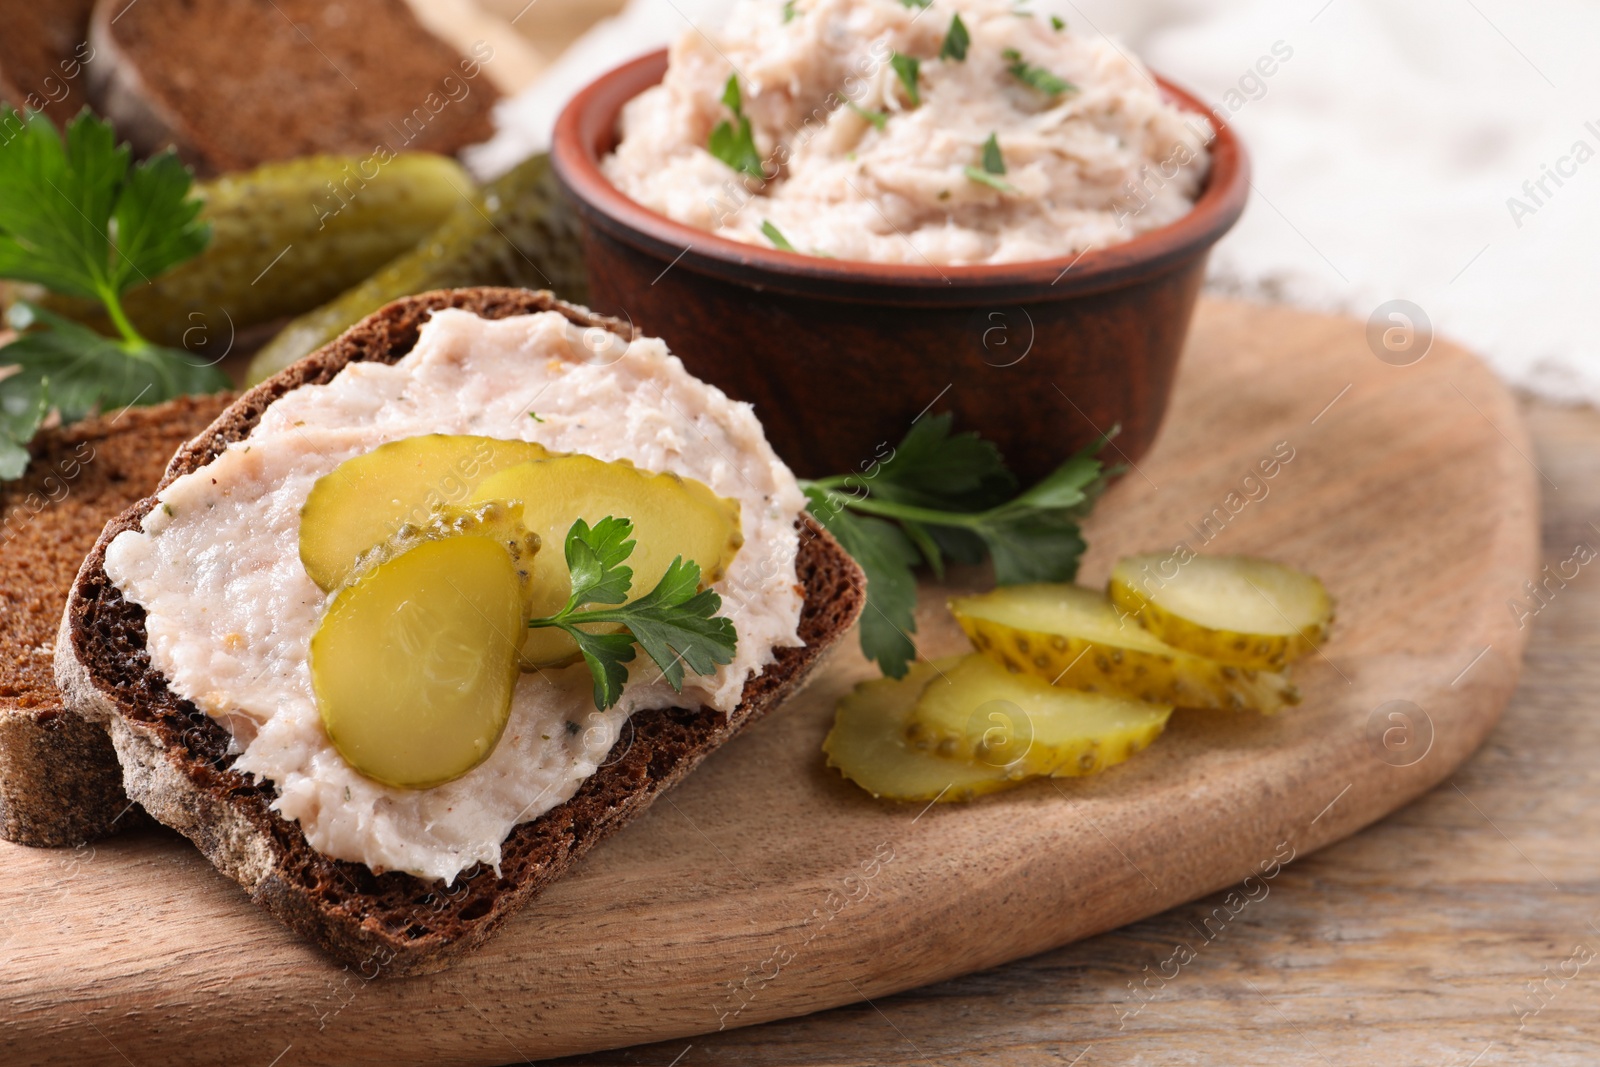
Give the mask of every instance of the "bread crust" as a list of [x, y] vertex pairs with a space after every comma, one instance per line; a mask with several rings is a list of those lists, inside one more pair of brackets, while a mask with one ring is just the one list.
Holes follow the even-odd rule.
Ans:
[[[865, 601], [864, 577], [836, 542], [807, 516], [802, 519], [797, 573], [806, 595], [799, 627], [804, 646], [775, 650], [776, 662], [746, 684], [741, 704], [728, 716], [707, 708], [674, 708], [635, 713], [603, 768], [587, 779], [571, 799], [513, 831], [503, 846], [500, 873], [479, 865], [449, 888], [398, 871], [375, 875], [362, 864], [328, 859], [312, 850], [297, 826], [270, 810], [274, 789], [231, 769], [227, 730], [171, 691], [146, 654], [143, 609], [121, 597], [104, 572], [105, 548], [117, 534], [136, 527], [156, 502], [152, 495], [109, 522], [81, 570], [65, 612], [56, 655], [58, 683], [69, 704], [87, 717], [106, 717], [129, 794], [157, 819], [189, 837], [220, 870], [244, 886], [254, 903], [367, 976], [427, 973], [474, 947], [600, 840], [638, 814], [718, 746], [799, 688], [827, 648], [853, 624]], [[581, 326], [600, 326], [631, 340], [630, 327], [556, 300], [549, 292], [483, 288], [432, 292], [391, 303], [324, 348], [246, 393], [174, 457], [162, 485], [202, 466], [250, 432], [271, 402], [303, 384], [327, 382], [351, 361], [395, 362], [413, 347], [422, 323], [437, 309], [462, 307], [488, 319], [554, 309]]]
[[22, 478], [0, 487], [0, 675], [0, 838], [35, 847], [72, 846], [149, 823], [144, 813], [125, 796], [120, 768], [104, 726], [67, 711], [50, 666], [61, 614], [79, 566], [107, 520], [152, 489], [163, 473], [153, 460], [166, 457], [191, 434], [203, 429], [233, 397], [185, 397], [145, 408], [133, 408], [38, 433], [29, 447], [34, 461]]
[[0, 0], [0, 93], [0, 102], [9, 103], [20, 112], [30, 108], [39, 109], [61, 128], [85, 105], [87, 89], [81, 80], [93, 53], [84, 54], [92, 0], [51, 0], [48, 4], [33, 0]]
[[218, 171], [204, 156], [189, 125], [147, 87], [138, 69], [123, 52], [111, 27], [116, 13], [113, 4], [97, 3], [90, 17], [88, 41], [98, 62], [88, 65], [88, 89], [90, 97], [121, 137], [134, 146], [141, 155], [150, 155], [164, 147], [171, 146], [183, 162], [205, 177]]
[[[228, 3], [223, 0], [148, 0], [137, 6], [124, 0], [97, 0], [87, 25], [95, 62], [88, 64], [90, 100], [142, 157], [170, 147], [202, 177], [247, 170], [268, 162], [317, 153], [367, 154], [380, 139], [393, 151], [410, 149], [452, 154], [493, 134], [490, 110], [500, 94], [487, 79], [469, 87], [491, 56], [467, 59], [426, 29], [402, 0], [374, 0], [348, 5], [341, 22], [314, 26], [317, 76], [286, 86], [282, 52], [271, 47], [274, 33], [291, 35], [297, 48], [314, 41], [302, 21], [326, 5]], [[384, 65], [417, 82], [370, 84], [383, 69], [351, 70], [366, 88], [365, 95], [328, 52], [349, 64], [351, 46], [370, 61], [374, 50], [360, 48], [360, 39], [385, 34]], [[218, 69], [214, 56], [196, 57], [195, 46], [225, 35], [228, 30], [249, 40], [234, 40], [234, 64]], [[196, 29], [188, 45], [172, 41], [173, 21]], [[263, 100], [266, 108], [239, 117], [247, 133], [240, 135], [228, 117]], [[319, 111], [317, 123], [308, 123], [299, 115], [308, 109]], [[209, 105], [213, 96], [230, 103], [224, 111]], [[335, 75], [319, 92], [324, 70]], [[281, 98], [293, 106], [270, 106]], [[368, 113], [388, 122], [364, 120]]]

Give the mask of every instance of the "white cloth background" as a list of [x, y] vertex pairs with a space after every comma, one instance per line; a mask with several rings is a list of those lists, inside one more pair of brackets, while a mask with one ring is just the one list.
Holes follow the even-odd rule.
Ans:
[[[1509, 382], [1549, 397], [1600, 403], [1600, 55], [1600, 4], [1585, 0], [1101, 0], [1034, 0], [1033, 10], [1058, 13], [1080, 32], [1103, 33], [1229, 114], [1253, 155], [1255, 193], [1244, 218], [1212, 256], [1212, 284], [1215, 289], [1365, 317], [1386, 300], [1407, 299], [1424, 308], [1435, 329], [1481, 352]], [[480, 174], [495, 174], [547, 145], [553, 119], [567, 98], [593, 76], [699, 25], [712, 30], [731, 0], [634, 0], [622, 14], [595, 27], [531, 88], [500, 106], [500, 134], [470, 157]], [[1256, 68], [1280, 41], [1291, 58]]]

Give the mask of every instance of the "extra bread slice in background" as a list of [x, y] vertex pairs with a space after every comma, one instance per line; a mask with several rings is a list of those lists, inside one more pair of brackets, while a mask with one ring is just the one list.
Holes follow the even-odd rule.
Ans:
[[119, 765], [104, 727], [67, 711], [54, 682], [52, 663], [57, 630], [73, 581], [107, 521], [153, 490], [178, 446], [204, 430], [233, 397], [183, 398], [151, 407], [138, 408], [39, 433], [32, 444], [33, 461], [23, 479], [0, 485], [0, 837], [32, 846], [70, 846], [139, 824], [144, 816], [127, 801]]
[[[297, 826], [270, 811], [273, 788], [232, 770], [227, 730], [172, 692], [148, 659], [143, 609], [123, 599], [104, 573], [105, 548], [117, 534], [136, 527], [156, 502], [148, 497], [109, 523], [85, 561], [65, 611], [56, 656], [56, 676], [71, 705], [87, 717], [108, 722], [127, 790], [153, 817], [189, 836], [216, 867], [241, 884], [260, 907], [364, 973], [398, 975], [436, 970], [477, 944], [599, 841], [638, 814], [714, 749], [798, 689], [826, 649], [852, 625], [864, 604], [864, 577], [835, 540], [806, 518], [796, 568], [806, 595], [799, 628], [805, 646], [776, 650], [777, 661], [747, 683], [740, 706], [729, 716], [701, 707], [638, 712], [617, 746], [625, 750], [585, 781], [572, 799], [514, 830], [504, 846], [500, 874], [479, 866], [449, 890], [398, 871], [375, 875], [362, 864], [332, 860], [312, 850]], [[329, 345], [240, 397], [207, 431], [175, 455], [164, 483], [208, 464], [230, 443], [246, 437], [271, 402], [303, 384], [328, 382], [352, 361], [396, 362], [415, 345], [421, 324], [436, 310], [454, 306], [491, 319], [554, 309], [583, 327], [598, 326], [631, 338], [630, 327], [558, 301], [549, 292], [480, 288], [434, 292], [397, 301], [364, 320]]]
[[93, 56], [87, 40], [90, 15], [94, 0], [0, 0], [0, 102], [8, 103], [20, 111], [28, 109], [42, 110], [59, 126], [63, 126], [89, 102], [85, 65]]
[[92, 101], [139, 153], [148, 154], [170, 145], [203, 176], [250, 169], [262, 163], [321, 153], [345, 153], [384, 160], [379, 151], [425, 150], [449, 155], [492, 134], [488, 112], [499, 94], [483, 68], [494, 60], [491, 44], [465, 58], [424, 29], [404, 0], [276, 0], [270, 3], [223, 0], [99, 0], [90, 22], [90, 42], [96, 54], [89, 68]]

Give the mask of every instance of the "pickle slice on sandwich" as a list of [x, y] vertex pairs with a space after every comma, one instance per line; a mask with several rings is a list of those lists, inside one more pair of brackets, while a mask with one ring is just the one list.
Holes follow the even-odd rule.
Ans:
[[[586, 455], [564, 455], [508, 467], [477, 484], [473, 501], [500, 500], [520, 502], [525, 525], [552, 546], [560, 546], [575, 521], [582, 519], [592, 524], [608, 516], [628, 516], [636, 545], [627, 563], [632, 573], [630, 602], [656, 587], [675, 557], [698, 564], [703, 586], [720, 581], [743, 541], [738, 502], [718, 497], [702, 483], [670, 474], [652, 474], [624, 461], [602, 461]], [[555, 615], [567, 603], [572, 583], [560, 549], [538, 554], [533, 563], [534, 617]], [[571, 663], [579, 654], [573, 639], [555, 628], [530, 630], [523, 648], [524, 663], [531, 667]]]
[[518, 656], [530, 597], [529, 566], [539, 550], [539, 538], [522, 527], [516, 506], [495, 502], [472, 509], [449, 509], [424, 527], [412, 526], [363, 556], [357, 576], [334, 596], [309, 648], [312, 683], [320, 717], [334, 747], [355, 770], [382, 783], [405, 788], [426, 788], [458, 778], [489, 757], [506, 726], [519, 668]]
[[357, 559], [375, 547], [387, 543], [407, 524], [426, 525], [442, 506], [466, 504], [478, 483], [502, 468], [551, 455], [544, 447], [530, 442], [465, 435], [430, 434], [393, 441], [348, 460], [317, 480], [302, 508], [299, 541], [300, 558], [310, 578], [327, 593], [342, 587], [358, 572]]

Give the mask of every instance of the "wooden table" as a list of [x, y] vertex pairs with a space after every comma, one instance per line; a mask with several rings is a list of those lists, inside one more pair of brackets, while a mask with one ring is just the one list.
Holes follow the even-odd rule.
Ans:
[[[1104, 935], [996, 969], [860, 1005], [719, 1034], [561, 1060], [565, 1064], [713, 1065], [980, 1064], [1030, 1065], [1257, 1064], [1534, 1065], [1554, 1067], [1600, 1063], [1600, 896], [1596, 895], [1600, 826], [1600, 568], [1599, 557], [1553, 594], [1536, 616], [1520, 689], [1488, 743], [1452, 778], [1415, 803], [1350, 839], [1290, 864], [1261, 901], [1245, 909], [1210, 943], [1198, 930], [1224, 897], [1221, 893]], [[1600, 413], [1529, 401], [1524, 407], [1543, 487], [1543, 558], [1554, 570], [1579, 544], [1600, 547]], [[1196, 948], [1193, 960], [1177, 968], [1170, 962], [1179, 943]], [[1141, 998], [1129, 987], [1151, 975], [1150, 992]]]

